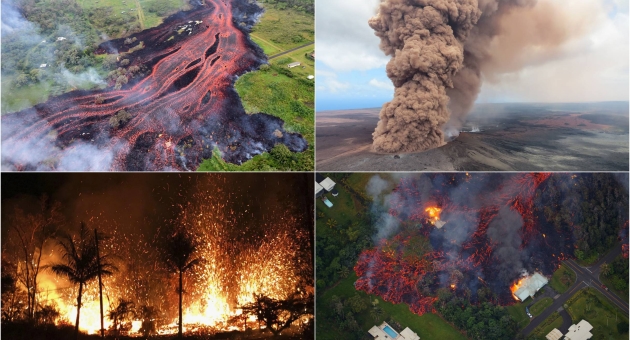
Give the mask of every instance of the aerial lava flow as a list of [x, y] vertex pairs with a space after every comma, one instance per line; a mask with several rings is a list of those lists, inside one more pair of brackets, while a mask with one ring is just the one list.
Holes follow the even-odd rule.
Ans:
[[[497, 294], [498, 302], [505, 305], [514, 303], [513, 293], [519, 286], [519, 280], [524, 272], [551, 275], [563, 260], [574, 255], [575, 244], [570, 225], [565, 228], [556, 228], [540, 217], [542, 208], [535, 206], [534, 201], [544, 193], [550, 173], [493, 174], [476, 174], [454, 174], [410, 175], [402, 178], [387, 200], [386, 211], [380, 218], [396, 218], [399, 223], [398, 232], [391, 237], [378, 240], [376, 247], [363, 251], [354, 269], [358, 277], [354, 287], [395, 303], [407, 302], [414, 313], [421, 314], [432, 310], [438, 288], [449, 288], [475, 298], [477, 289], [485, 286]], [[576, 176], [563, 175], [562, 180], [572, 187], [576, 182]]]
[[[307, 144], [300, 134], [285, 132], [281, 119], [262, 113], [247, 115], [233, 86], [236, 77], [261, 65], [266, 60], [263, 51], [248, 38], [247, 32], [263, 12], [258, 5], [242, 0], [207, 0], [198, 4], [192, 10], [178, 13], [166, 19], [160, 26], [132, 35], [137, 43], [126, 45], [123, 38], [101, 44], [96, 53], [123, 53], [142, 44], [143, 48], [124, 55], [129, 62], [129, 67], [137, 66], [144, 70], [145, 77], [132, 78], [119, 91], [110, 86], [107, 90], [87, 91], [74, 91], [50, 99], [43, 104], [2, 117], [2, 169], [26, 170], [195, 170], [202, 160], [212, 157], [213, 148], [218, 148], [226, 162], [239, 164], [280, 144], [285, 144], [292, 152], [301, 152], [307, 148]], [[116, 127], [111, 127], [110, 120], [123, 109], [130, 115], [130, 119]]]

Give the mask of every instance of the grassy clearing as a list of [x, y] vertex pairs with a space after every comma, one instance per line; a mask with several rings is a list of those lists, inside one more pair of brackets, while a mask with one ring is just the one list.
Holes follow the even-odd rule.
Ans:
[[576, 275], [574, 271], [562, 263], [561, 265], [554, 273], [552, 277], [550, 285], [553, 289], [559, 293], [565, 293], [576, 280]]
[[[393, 319], [403, 327], [408, 327], [419, 335], [421, 339], [467, 339], [437, 315], [429, 313], [419, 316], [411, 312], [406, 304], [394, 304], [384, 301], [378, 297], [354, 289], [354, 283], [357, 278], [353, 272], [349, 277], [341, 281], [337, 285], [317, 297], [317, 326], [316, 335], [317, 339], [324, 340], [353, 339], [365, 334], [374, 325]], [[349, 334], [340, 330], [333, 320], [325, 316], [325, 312], [330, 312], [329, 306], [331, 302], [332, 296], [347, 298], [355, 296], [356, 294], [367, 301], [368, 308], [360, 313], [356, 313], [355, 317], [360, 327], [361, 334]], [[382, 309], [383, 313], [381, 317], [375, 319], [370, 316], [371, 304], [376, 300], [376, 305]]]
[[574, 322], [578, 322], [583, 319], [589, 322], [594, 328], [590, 331], [593, 335], [593, 339], [628, 339], [628, 318], [624, 313], [599, 292], [591, 288], [585, 288], [572, 297], [568, 302], [568, 306], [567, 310]]
[[553, 304], [553, 299], [549, 297], [547, 297], [538, 301], [530, 308], [530, 312], [533, 316], [537, 316], [541, 314], [544, 310]]
[[525, 305], [522, 303], [517, 303], [506, 307], [509, 314], [512, 318], [517, 324], [519, 329], [522, 329], [528, 325], [531, 319], [527, 315], [525, 309]]
[[112, 8], [112, 16], [116, 17], [128, 14], [134, 15], [141, 24], [143, 29], [154, 27], [162, 23], [162, 19], [180, 10], [188, 9], [189, 6], [186, 0], [98, 0], [77, 0], [77, 2], [83, 9], [104, 8]]
[[2, 78], [1, 105], [1, 110], [2, 114], [18, 111], [31, 107], [48, 99], [50, 83], [40, 83], [18, 88], [12, 86], [13, 77], [8, 76]]
[[339, 194], [336, 198], [331, 195], [327, 195], [328, 199], [333, 203], [333, 208], [328, 208], [319, 198], [316, 203], [316, 209], [319, 214], [323, 214], [323, 216], [318, 216], [317, 223], [317, 231], [323, 235], [332, 232], [336, 232], [336, 229], [328, 226], [329, 220], [333, 220], [338, 225], [345, 225], [350, 223], [355, 219], [358, 212], [356, 208], [351, 194], [342, 187], [344, 186], [337, 185], [336, 188]]
[[530, 335], [527, 339], [530, 340], [542, 340], [546, 339], [546, 335], [550, 332], [555, 328], [561, 327], [563, 320], [558, 312], [554, 312], [537, 327]]
[[[303, 12], [292, 9], [285, 9], [283, 10], [277, 9], [272, 5], [264, 4], [265, 11], [259, 23], [254, 26], [251, 35], [255, 40], [266, 42], [260, 46], [264, 49], [267, 44], [267, 48], [272, 47], [280, 50], [279, 52], [288, 50], [305, 44], [314, 41], [314, 16]], [[274, 54], [278, 52], [269, 52], [265, 51], [268, 55]]]

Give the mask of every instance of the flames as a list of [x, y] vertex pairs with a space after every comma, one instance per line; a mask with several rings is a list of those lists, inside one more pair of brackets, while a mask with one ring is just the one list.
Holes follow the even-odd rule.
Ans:
[[514, 299], [517, 301], [521, 301], [520, 300], [515, 294], [522, 285], [525, 278], [523, 278], [525, 277], [521, 278], [510, 286], [510, 290]]
[[442, 210], [441, 208], [434, 206], [430, 206], [425, 209], [425, 212], [427, 212], [430, 220], [432, 224], [434, 224], [438, 221], [440, 220], [440, 214]]

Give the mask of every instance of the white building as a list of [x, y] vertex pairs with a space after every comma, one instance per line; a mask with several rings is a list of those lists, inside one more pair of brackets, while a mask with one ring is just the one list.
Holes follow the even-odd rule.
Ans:
[[299, 62], [294, 62], [287, 65], [290, 68], [296, 67], [301, 65], [301, 63]]
[[582, 320], [576, 325], [570, 326], [567, 334], [565, 334], [565, 340], [585, 340], [590, 339], [593, 335], [589, 332], [594, 328], [586, 320]]
[[519, 300], [523, 301], [530, 297], [534, 297], [535, 293], [548, 283], [548, 279], [536, 272], [534, 275], [527, 277], [522, 280], [521, 284], [514, 294]]
[[546, 339], [549, 340], [559, 340], [561, 339], [563, 335], [558, 329], [554, 328], [550, 333], [546, 335]]
[[377, 340], [390, 340], [388, 339], [397, 340], [420, 340], [420, 337], [410, 329], [407, 326], [403, 331], [399, 333], [394, 330], [390, 325], [384, 322], [379, 326], [373, 326], [368, 332]]

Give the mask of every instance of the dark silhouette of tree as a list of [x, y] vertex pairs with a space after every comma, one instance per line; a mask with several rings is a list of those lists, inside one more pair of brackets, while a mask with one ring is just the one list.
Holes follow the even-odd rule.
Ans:
[[114, 308], [109, 311], [108, 316], [109, 320], [112, 321], [111, 334], [116, 337], [120, 336], [120, 332], [123, 330], [127, 330], [131, 328], [130, 322], [136, 317], [135, 305], [132, 301], [123, 299], [119, 299], [118, 304]]
[[299, 293], [295, 293], [285, 300], [278, 300], [259, 294], [255, 294], [255, 301], [240, 307], [244, 314], [256, 316], [258, 321], [264, 322], [267, 330], [271, 331], [276, 336], [285, 329], [291, 326], [292, 323], [305, 315], [309, 315], [313, 314], [314, 300], [312, 293], [305, 296]]
[[17, 286], [17, 280], [15, 276], [16, 267], [8, 262], [2, 261], [1, 292], [1, 303], [2, 311], [1, 320], [4, 322], [13, 322], [25, 317], [24, 310], [25, 312], [27, 298], [26, 293], [24, 290]]
[[51, 203], [47, 196], [42, 196], [39, 201], [39, 208], [32, 211], [25, 211], [19, 208], [15, 208], [15, 210], [6, 224], [9, 229], [9, 247], [15, 249], [19, 257], [20, 265], [16, 267], [17, 269], [15, 278], [21, 282], [26, 289], [27, 298], [25, 315], [29, 320], [33, 320], [38, 304], [37, 300], [38, 288], [38, 277], [41, 267], [42, 250], [47, 241], [55, 235], [56, 231], [62, 220], [60, 212], [60, 206], [58, 202]]
[[150, 306], [146, 305], [142, 305], [140, 308], [139, 314], [142, 321], [142, 326], [139, 331], [146, 337], [153, 335], [157, 333], [156, 328], [156, 324], [155, 320], [158, 316], [158, 312], [155, 307]]
[[202, 262], [199, 257], [198, 259], [195, 254], [198, 248], [198, 243], [195, 237], [182, 228], [176, 228], [166, 239], [164, 252], [162, 253], [164, 261], [170, 271], [178, 273], [179, 277], [179, 327], [178, 334], [181, 339], [183, 330], [182, 320], [183, 316], [183, 274]]
[[79, 236], [77, 240], [67, 234], [61, 235], [58, 242], [63, 254], [64, 263], [53, 264], [50, 269], [59, 276], [65, 277], [73, 284], [78, 284], [79, 288], [77, 300], [77, 314], [75, 326], [75, 338], [78, 338], [81, 302], [83, 291], [83, 286], [90, 281], [97, 278], [99, 274], [103, 276], [111, 275], [116, 268], [107, 260], [107, 256], [101, 256], [99, 260], [96, 243], [84, 223], [82, 222]]

